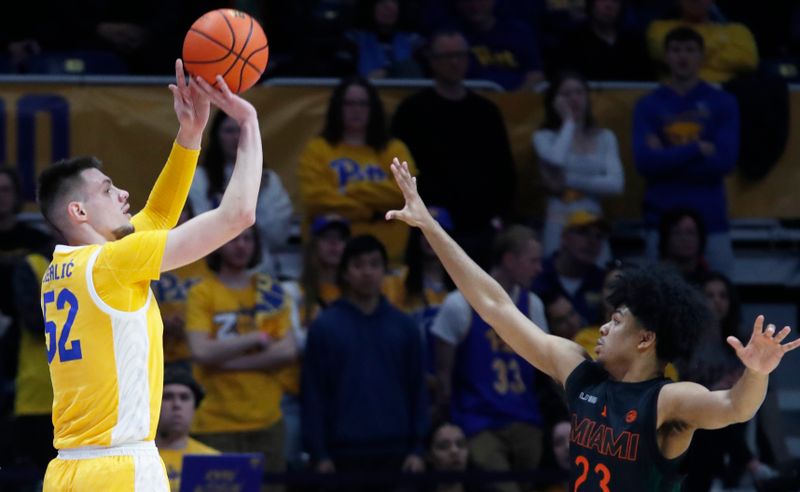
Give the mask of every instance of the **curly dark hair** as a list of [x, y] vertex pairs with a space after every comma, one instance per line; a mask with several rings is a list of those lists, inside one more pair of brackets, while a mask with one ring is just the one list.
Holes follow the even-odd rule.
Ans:
[[612, 290], [608, 298], [609, 303], [616, 309], [622, 306], [626, 306], [644, 329], [654, 332], [656, 336], [656, 355], [661, 362], [669, 362], [682, 357], [688, 357], [702, 332], [713, 320], [705, 299], [700, 291], [686, 282], [675, 268], [664, 265], [649, 265], [645, 267], [626, 267], [612, 285]]

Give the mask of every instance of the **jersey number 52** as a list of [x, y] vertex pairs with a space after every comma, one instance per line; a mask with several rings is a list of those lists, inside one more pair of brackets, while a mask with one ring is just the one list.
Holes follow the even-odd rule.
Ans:
[[[55, 357], [57, 348], [60, 361], [65, 362], [82, 359], [81, 344], [79, 340], [69, 340], [70, 332], [78, 311], [78, 299], [69, 289], [63, 288], [56, 297], [55, 291], [48, 291], [43, 294], [43, 299], [45, 326], [45, 331], [47, 335], [47, 353], [48, 363], [51, 363]], [[67, 318], [62, 328], [56, 346], [56, 337], [58, 328], [55, 322], [49, 320], [47, 315], [48, 311], [48, 305], [55, 302], [56, 309], [60, 311], [64, 309], [68, 306]]]

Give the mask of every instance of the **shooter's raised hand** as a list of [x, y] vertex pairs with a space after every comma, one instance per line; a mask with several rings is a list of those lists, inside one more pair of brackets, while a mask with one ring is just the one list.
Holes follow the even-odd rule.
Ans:
[[184, 73], [183, 61], [177, 58], [175, 66], [176, 83], [168, 86], [174, 97], [174, 109], [182, 130], [193, 136], [202, 135], [209, 118], [210, 108], [209, 99], [205, 92], [201, 90], [195, 81], [189, 78], [188, 83]]

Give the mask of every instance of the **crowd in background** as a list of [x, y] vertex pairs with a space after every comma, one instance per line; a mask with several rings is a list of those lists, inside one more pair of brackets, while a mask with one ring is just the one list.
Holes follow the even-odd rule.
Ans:
[[[603, 197], [626, 193], [617, 136], [593, 116], [588, 80], [663, 80], [636, 104], [632, 130], [634, 165], [647, 184], [641, 214], [646, 230], [646, 260], [671, 264], [706, 295], [716, 323], [707, 327], [693, 357], [666, 366], [667, 377], [698, 382], [712, 389], [730, 388], [744, 369], [724, 338], [747, 328], [731, 277], [735, 266], [723, 180], [754, 140], [745, 106], [793, 76], [784, 70], [800, 55], [800, 9], [791, 2], [668, 1], [378, 0], [360, 2], [331, 0], [279, 2], [140, 2], [129, 10], [107, 2], [77, 2], [104, 7], [90, 11], [55, 1], [60, 26], [34, 33], [24, 22], [4, 32], [10, 71], [30, 72], [42, 55], [65, 49], [104, 52], [131, 73], [158, 73], [176, 57], [159, 46], [186, 30], [169, 31], [213, 7], [236, 6], [260, 15], [270, 38], [275, 75], [342, 76], [330, 96], [323, 128], [306, 146], [296, 164], [301, 203], [293, 204], [277, 173], [265, 168], [255, 225], [202, 261], [165, 274], [152, 287], [163, 317], [166, 370], [158, 444], [175, 488], [185, 453], [263, 452], [268, 471], [313, 470], [322, 473], [357, 471], [565, 471], [570, 422], [559, 387], [512, 351], [467, 304], [420, 232], [383, 217], [404, 202], [388, 167], [395, 156], [419, 176], [419, 191], [440, 225], [510, 293], [521, 312], [547, 332], [577, 341], [593, 356], [601, 325], [610, 319], [609, 286], [622, 267], [609, 241], [614, 225], [603, 213]], [[0, 169], [0, 247], [2, 254], [0, 325], [3, 429], [0, 462], [42, 471], [53, 454], [49, 383], [38, 288], [56, 238], [18, 219], [22, 194], [13, 168]], [[545, 87], [545, 119], [531, 137], [547, 199], [544, 217], [521, 221], [513, 214], [515, 171], [505, 124], [495, 103], [464, 86], [468, 78], [491, 80], [507, 90]], [[747, 424], [697, 433], [686, 461], [686, 491], [770, 478], [786, 454], [780, 442], [768, 441], [755, 450], [747, 441]], [[239, 128], [220, 112], [211, 123], [183, 219], [216, 207], [235, 163]], [[435, 84], [408, 97], [389, 115], [370, 79], [430, 77]], [[274, 256], [288, 248], [291, 219], [302, 209], [302, 271], [296, 278], [286, 273]], [[562, 482], [550, 488], [510, 482], [484, 487], [488, 490], [567, 490]], [[767, 436], [779, 421], [757, 418], [750, 424]], [[443, 483], [436, 490], [484, 490]], [[769, 397], [764, 412], [775, 410]]]

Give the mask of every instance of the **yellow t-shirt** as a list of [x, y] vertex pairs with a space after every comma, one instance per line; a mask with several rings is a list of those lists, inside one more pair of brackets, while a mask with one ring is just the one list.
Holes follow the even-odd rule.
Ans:
[[186, 455], [213, 455], [220, 454], [219, 451], [191, 438], [188, 438], [187, 446], [183, 449], [158, 449], [160, 455], [165, 465], [170, 485], [171, 492], [178, 492], [180, 488], [180, 482], [182, 470], [183, 458]]
[[741, 73], [755, 70], [759, 62], [758, 50], [752, 34], [745, 25], [737, 23], [713, 23], [693, 24], [678, 20], [658, 20], [651, 23], [647, 31], [647, 42], [651, 57], [660, 62], [664, 62], [664, 40], [669, 32], [676, 27], [690, 27], [699, 33], [703, 39], [705, 47], [705, 62], [700, 72], [700, 77], [708, 82], [717, 83], [725, 82]]
[[[594, 361], [597, 357], [595, 349], [600, 336], [599, 326], [590, 326], [579, 331], [572, 340], [582, 346]], [[665, 377], [672, 379], [674, 381], [679, 381], [677, 368], [672, 363], [668, 363], [665, 368]]]
[[[259, 330], [266, 332], [274, 339], [285, 337], [291, 326], [291, 301], [279, 285], [264, 274], [254, 274], [250, 286], [238, 289], [230, 288], [221, 283], [216, 275], [206, 278], [190, 289], [187, 305], [186, 332], [198, 332], [207, 334], [212, 338], [221, 339]], [[280, 405], [282, 393], [281, 384], [277, 376], [278, 371], [222, 371], [198, 365], [195, 370], [196, 379], [206, 389], [206, 395], [195, 416], [192, 433], [232, 432], [254, 430], [266, 428], [281, 420]], [[255, 288], [260, 278], [262, 282], [262, 289]]]
[[[160, 308], [163, 320], [167, 321], [173, 318], [182, 319], [185, 323], [186, 305], [189, 289], [211, 273], [205, 260], [202, 259], [173, 271], [162, 273], [161, 278], [153, 283], [152, 288]], [[166, 363], [190, 359], [191, 353], [184, 333], [168, 334], [165, 329], [164, 342], [164, 358]]]
[[[14, 414], [18, 416], [27, 415], [50, 415], [52, 411], [53, 395], [48, 366], [46, 352], [45, 337], [40, 334], [35, 335], [28, 327], [21, 327], [20, 334], [18, 369], [16, 381], [16, 392], [14, 406]], [[25, 258], [36, 278], [42, 278], [48, 265], [48, 260], [39, 254], [31, 254]]]
[[154, 440], [160, 412], [163, 381], [162, 321], [157, 304], [152, 298], [150, 283], [159, 277], [168, 230], [176, 225], [188, 194], [199, 151], [186, 149], [175, 143], [166, 164], [153, 188], [144, 209], [131, 219], [136, 232], [120, 240], [82, 246], [56, 246], [53, 258], [42, 279], [42, 301], [50, 376], [53, 392], [54, 448], [61, 449], [89, 446], [107, 446]]
[[405, 203], [391, 173], [390, 165], [394, 157], [408, 162], [412, 174], [416, 175], [417, 171], [412, 156], [403, 142], [393, 139], [381, 153], [368, 146], [353, 146], [342, 144], [331, 146], [324, 138], [318, 137], [310, 141], [300, 156], [298, 171], [299, 188], [304, 203], [306, 227], [317, 215], [334, 212], [343, 216], [350, 221], [353, 235], [372, 234], [383, 242], [393, 263], [401, 262], [409, 231], [408, 227], [400, 221], [386, 221], [383, 216], [388, 210], [401, 208]]

